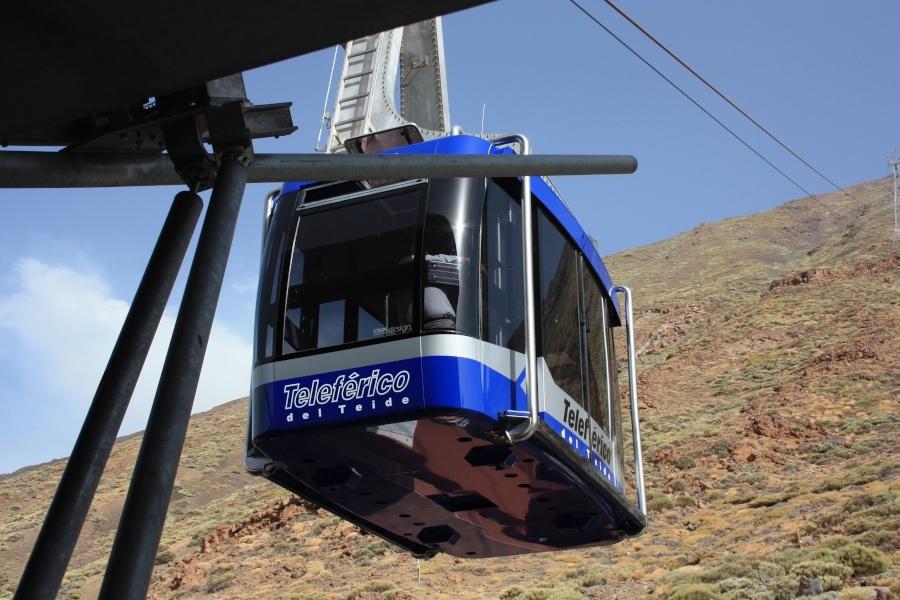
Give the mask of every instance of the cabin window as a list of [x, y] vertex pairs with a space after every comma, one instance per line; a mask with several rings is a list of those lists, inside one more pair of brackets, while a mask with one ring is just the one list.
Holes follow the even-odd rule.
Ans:
[[623, 469], [624, 450], [623, 445], [623, 421], [618, 379], [619, 374], [615, 351], [614, 334], [614, 328], [607, 326], [607, 367], [610, 374], [610, 403], [612, 414], [612, 436], [614, 443], [615, 458], [612, 465], [620, 482], [624, 474]]
[[415, 288], [417, 277], [416, 252], [421, 209], [424, 199], [424, 185], [412, 189], [392, 192], [335, 205], [303, 209], [299, 213], [287, 285], [282, 350], [285, 354], [367, 340], [385, 338], [413, 332], [417, 307]]
[[541, 345], [542, 355], [555, 383], [577, 402], [583, 402], [582, 356], [579, 311], [579, 293], [578, 256], [574, 247], [552, 221], [541, 211], [538, 217], [538, 245]]
[[422, 247], [422, 274], [421, 327], [423, 332], [451, 331], [477, 337], [479, 312], [478, 271], [479, 231], [477, 225], [481, 216], [484, 188], [484, 179], [447, 179], [432, 181], [428, 193]]
[[482, 313], [483, 338], [490, 343], [524, 353], [524, 303], [523, 299], [524, 283], [522, 249], [521, 205], [519, 200], [508, 193], [498, 183], [489, 180], [484, 208], [482, 246], [482, 287], [484, 291]]
[[610, 434], [610, 398], [609, 391], [611, 387], [608, 352], [610, 330], [608, 326], [608, 307], [603, 289], [586, 264], [583, 270], [584, 308], [584, 325], [586, 358], [585, 362], [589, 410], [596, 421], [606, 432]]
[[291, 232], [290, 221], [292, 217], [297, 193], [284, 196], [277, 201], [270, 223], [264, 251], [265, 263], [261, 266], [257, 300], [258, 325], [256, 330], [255, 349], [257, 362], [271, 358], [275, 355], [276, 339], [276, 329], [279, 318], [279, 291], [282, 283], [283, 261], [287, 255]]
[[541, 353], [555, 384], [569, 396], [585, 407], [596, 422], [610, 437], [616, 437], [611, 425], [611, 415], [618, 415], [618, 404], [616, 381], [616, 367], [611, 353], [612, 343], [609, 313], [609, 302], [603, 285], [595, 275], [586, 259], [542, 207], [537, 220]]

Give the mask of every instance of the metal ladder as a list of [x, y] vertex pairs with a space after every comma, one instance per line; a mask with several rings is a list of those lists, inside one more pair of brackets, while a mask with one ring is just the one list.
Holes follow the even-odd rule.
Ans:
[[[439, 17], [427, 21], [355, 39], [347, 43], [326, 149], [329, 153], [344, 152], [344, 143], [347, 139], [415, 122], [427, 140], [446, 135], [450, 128], [441, 21]], [[400, 79], [400, 111], [396, 106], [394, 98], [399, 73]]]
[[339, 82], [338, 92], [327, 149], [329, 153], [343, 151], [343, 142], [347, 139], [372, 132], [372, 116], [371, 112], [372, 93], [377, 76], [376, 69], [383, 61], [381, 54], [383, 47], [383, 32], [353, 40], [347, 44], [341, 78]]

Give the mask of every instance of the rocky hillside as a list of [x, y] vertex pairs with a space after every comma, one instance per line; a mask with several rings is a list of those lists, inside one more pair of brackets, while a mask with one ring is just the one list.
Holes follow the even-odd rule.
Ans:
[[[666, 241], [609, 257], [611, 273], [635, 289], [644, 435], [651, 525], [643, 537], [609, 548], [549, 553], [518, 558], [462, 561], [444, 556], [420, 563], [377, 539], [244, 473], [240, 462], [246, 401], [230, 402], [192, 420], [150, 595], [154, 598], [470, 598], [547, 599], [655, 597], [673, 599], [777, 600], [818, 593], [849, 599], [898, 597], [900, 593], [900, 284], [900, 244], [891, 242], [892, 218], [887, 179], [851, 187], [852, 198], [839, 194], [794, 201], [767, 212], [705, 225]], [[0, 597], [10, 596], [64, 463], [56, 461], [0, 478]], [[140, 439], [133, 436], [118, 442], [64, 584], [63, 598], [95, 597]]]

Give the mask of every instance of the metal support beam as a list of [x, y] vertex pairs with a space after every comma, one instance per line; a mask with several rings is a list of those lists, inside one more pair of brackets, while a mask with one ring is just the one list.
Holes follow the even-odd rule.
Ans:
[[16, 600], [55, 599], [117, 434], [187, 249], [202, 208], [202, 200], [195, 194], [185, 191], [176, 195], [94, 397], [91, 405], [14, 596]]
[[247, 168], [233, 157], [223, 161], [213, 190], [165, 362], [101, 588], [100, 598], [110, 600], [145, 599], [149, 584], [181, 453], [231, 245], [247, 176]]
[[[295, 181], [322, 181], [464, 177], [503, 177], [614, 174], [631, 174], [637, 169], [637, 160], [632, 156], [620, 155], [434, 155], [349, 154], [257, 154], [247, 179], [248, 183]], [[0, 156], [0, 188], [52, 188], [181, 185], [182, 181], [166, 155], [49, 153], [42, 152], [1, 151]]]

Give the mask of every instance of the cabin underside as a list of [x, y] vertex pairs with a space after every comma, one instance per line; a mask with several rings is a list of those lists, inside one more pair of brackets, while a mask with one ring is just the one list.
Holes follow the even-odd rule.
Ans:
[[428, 415], [398, 423], [333, 427], [290, 431], [265, 440], [257, 440], [255, 445], [273, 461], [264, 471], [265, 477], [421, 557], [443, 552], [462, 558], [481, 558], [615, 543], [642, 530], [644, 520], [632, 513], [619, 492], [579, 461], [560, 459], [570, 453], [555, 433], [543, 422], [530, 442], [511, 446], [497, 434], [498, 423], [482, 414], [463, 412]]

